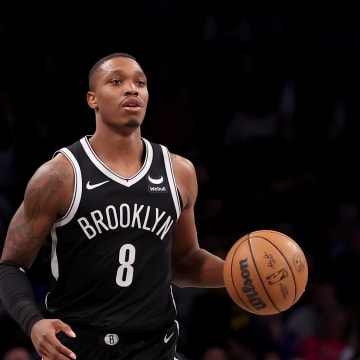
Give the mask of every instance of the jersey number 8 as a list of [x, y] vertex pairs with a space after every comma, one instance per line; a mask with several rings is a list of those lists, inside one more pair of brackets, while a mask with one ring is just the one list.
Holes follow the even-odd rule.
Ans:
[[134, 269], [132, 265], [134, 263], [136, 250], [134, 246], [130, 244], [125, 244], [120, 248], [119, 255], [119, 261], [120, 265], [117, 271], [116, 282], [118, 286], [122, 287], [126, 287], [131, 284], [133, 279]]

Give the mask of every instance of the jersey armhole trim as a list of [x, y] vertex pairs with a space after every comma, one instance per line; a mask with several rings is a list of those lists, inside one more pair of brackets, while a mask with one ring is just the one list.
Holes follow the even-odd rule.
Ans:
[[167, 175], [170, 189], [174, 204], [177, 215], [178, 219], [181, 213], [181, 203], [179, 198], [179, 194], [177, 190], [177, 187], [175, 178], [172, 165], [169, 151], [164, 145], [160, 145], [163, 153], [164, 158], [164, 162]]
[[56, 152], [58, 153], [62, 153], [70, 162], [73, 168], [74, 174], [74, 187], [72, 201], [68, 210], [66, 214], [55, 222], [54, 227], [62, 226], [66, 224], [71, 221], [75, 214], [79, 206], [80, 201], [82, 193], [82, 176], [80, 167], [78, 162], [71, 151], [67, 148], [63, 148]]

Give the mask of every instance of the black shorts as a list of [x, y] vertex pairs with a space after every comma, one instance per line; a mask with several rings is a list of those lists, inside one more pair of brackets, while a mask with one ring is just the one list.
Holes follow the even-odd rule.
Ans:
[[179, 330], [177, 321], [172, 325], [162, 331], [150, 333], [146, 333], [139, 335], [121, 336], [121, 334], [111, 333], [100, 335], [77, 329], [75, 326], [73, 329], [76, 334], [76, 338], [70, 338], [63, 333], [59, 333], [58, 337], [63, 344], [73, 351], [76, 355], [78, 360], [180, 360], [180, 358], [176, 353], [176, 348], [179, 335]]

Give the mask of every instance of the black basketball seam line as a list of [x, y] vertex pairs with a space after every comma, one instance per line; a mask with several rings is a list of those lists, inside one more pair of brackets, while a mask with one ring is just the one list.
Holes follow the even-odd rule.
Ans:
[[[279, 314], [281, 311], [278, 307], [274, 302], [267, 289], [258, 269], [258, 267], [255, 261], [251, 244], [251, 235], [254, 233], [250, 233], [248, 237], [248, 245], [249, 249], [255, 269], [256, 269], [257, 275], [268, 298], [276, 310], [277, 310]], [[267, 239], [257, 235], [254, 236], [257, 237], [262, 238], [268, 241]]]
[[[277, 249], [287, 264], [289, 268], [292, 275], [292, 279], [294, 283], [294, 287], [295, 289], [293, 301], [291, 306], [295, 304], [295, 301], [297, 297], [298, 289], [295, 275], [289, 262], [284, 254], [273, 242], [262, 236], [256, 235], [253, 237], [258, 237], [264, 239]], [[285, 235], [287, 238], [293, 242], [293, 240], [285, 234], [279, 233], [283, 236]], [[266, 291], [266, 289], [262, 280], [260, 276], [258, 277], [260, 278], [264, 288]], [[267, 291], [266, 292], [271, 300], [272, 304], [273, 302], [269, 295]], [[253, 261], [253, 262], [257, 270], [257, 267], [254, 260]], [[280, 311], [275, 305], [274, 303], [274, 307]], [[277, 233], [279, 232], [274, 231], [273, 232]], [[249, 247], [251, 250], [250, 246]], [[259, 271], [258, 274], [259, 276]]]
[[[235, 285], [233, 273], [233, 267], [234, 257], [238, 249], [242, 243], [246, 241], [246, 239], [241, 240], [243, 241], [239, 241], [236, 247], [233, 252], [231, 259], [231, 268], [230, 266], [231, 272], [231, 281], [234, 291], [236, 294], [238, 298], [243, 305], [243, 308], [246, 309], [250, 309], [245, 302], [240, 296], [236, 286]], [[249, 310], [248, 310], [249, 312], [251, 311]], [[234, 298], [233, 300], [235, 301]]]

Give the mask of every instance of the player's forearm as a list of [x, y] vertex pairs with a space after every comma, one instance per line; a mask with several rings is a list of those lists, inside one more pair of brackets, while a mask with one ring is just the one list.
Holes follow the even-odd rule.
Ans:
[[172, 279], [175, 284], [180, 287], [189, 287], [212, 288], [219, 288], [224, 287], [223, 270], [224, 261], [219, 257], [210, 253], [204, 249], [199, 249], [194, 252], [180, 264], [179, 263], [173, 266], [173, 275]]
[[218, 256], [211, 253], [203, 249], [201, 250], [206, 253], [204, 261], [201, 268], [200, 277], [200, 282], [199, 286], [209, 288], [220, 288], [225, 286], [224, 282], [223, 273], [224, 260]]
[[20, 326], [26, 335], [30, 336], [31, 329], [34, 323], [44, 318], [34, 298], [33, 290], [25, 272], [19, 267], [13, 264], [5, 263], [0, 263], [0, 299], [5, 309], [8, 313]]

